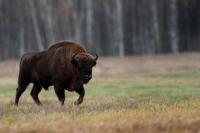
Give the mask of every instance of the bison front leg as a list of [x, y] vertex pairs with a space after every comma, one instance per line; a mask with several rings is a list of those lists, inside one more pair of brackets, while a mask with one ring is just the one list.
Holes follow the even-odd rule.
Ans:
[[59, 86], [57, 85], [55, 85], [54, 88], [56, 94], [58, 98], [61, 103], [62, 107], [64, 105], [65, 97], [65, 90]]
[[38, 97], [38, 95], [40, 92], [42, 88], [40, 85], [36, 84], [34, 84], [31, 92], [31, 95], [33, 99], [37, 105], [41, 105], [41, 103]]
[[77, 90], [75, 91], [79, 94], [79, 98], [73, 103], [76, 105], [78, 105], [82, 103], [83, 102], [84, 94], [85, 96], [85, 91], [83, 86], [82, 86]]
[[55, 92], [58, 98], [61, 103], [62, 107], [64, 105], [65, 99], [65, 94], [64, 89], [60, 89], [60, 90], [55, 89]]

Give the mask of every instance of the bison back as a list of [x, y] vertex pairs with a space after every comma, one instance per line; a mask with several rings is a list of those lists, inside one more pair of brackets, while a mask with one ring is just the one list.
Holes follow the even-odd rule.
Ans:
[[85, 48], [80, 44], [80, 43], [68, 40], [63, 40], [65, 41], [61, 41], [56, 43], [48, 48], [48, 50], [56, 50], [60, 48], [66, 48], [67, 50], [67, 52], [73, 51], [76, 52], [86, 52]]

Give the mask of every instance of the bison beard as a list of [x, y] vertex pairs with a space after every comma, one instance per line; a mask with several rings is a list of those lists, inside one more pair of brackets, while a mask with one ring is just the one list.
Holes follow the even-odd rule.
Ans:
[[33, 83], [33, 87], [31, 93], [33, 99], [37, 105], [41, 105], [38, 95], [42, 89], [48, 90], [48, 87], [53, 85], [56, 94], [58, 98], [62, 105], [64, 105], [65, 97], [65, 90], [78, 92], [79, 97], [75, 103], [77, 105], [81, 104], [85, 95], [84, 84], [88, 83], [92, 77], [92, 69], [96, 64], [98, 57], [97, 55], [92, 55], [86, 52], [86, 51], [80, 44], [70, 41], [63, 41], [55, 44], [46, 50], [39, 52], [33, 52], [24, 54], [21, 59], [20, 63], [20, 67], [18, 81], [18, 87], [16, 91], [15, 105], [18, 105], [19, 99], [22, 94], [30, 83]]

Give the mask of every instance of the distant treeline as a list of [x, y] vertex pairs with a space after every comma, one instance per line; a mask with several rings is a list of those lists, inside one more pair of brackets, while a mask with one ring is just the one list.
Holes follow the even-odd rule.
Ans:
[[200, 0], [0, 0], [0, 59], [4, 59], [19, 58], [25, 51], [41, 50], [46, 48], [56, 41], [68, 39], [78, 41], [84, 44], [87, 49], [91, 52], [96, 52], [101, 55], [108, 56], [119, 56], [139, 54], [177, 53], [179, 52], [196, 51], [200, 51]]

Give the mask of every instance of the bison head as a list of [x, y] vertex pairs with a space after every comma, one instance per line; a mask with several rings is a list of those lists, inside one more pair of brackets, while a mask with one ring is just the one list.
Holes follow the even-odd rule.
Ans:
[[92, 69], [96, 64], [97, 58], [98, 60], [98, 56], [97, 54], [93, 55], [92, 55], [88, 53], [78, 53], [76, 54], [75, 54], [72, 56], [71, 63], [74, 65], [78, 72], [79, 76], [83, 82], [85, 84], [89, 82], [89, 81], [92, 77]]

